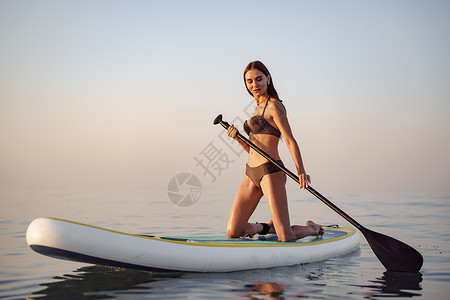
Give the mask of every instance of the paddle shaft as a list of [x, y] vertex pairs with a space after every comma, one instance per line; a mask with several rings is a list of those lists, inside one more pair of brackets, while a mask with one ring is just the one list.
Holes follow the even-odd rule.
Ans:
[[[287, 175], [298, 183], [299, 183], [299, 177], [286, 168], [280, 164], [268, 154], [246, 138], [241, 134], [237, 132], [237, 137], [250, 147], [261, 155], [275, 165], [280, 169]], [[355, 220], [331, 202], [309, 185], [306, 188], [306, 189], [324, 203], [332, 209], [350, 223], [357, 228], [360, 229], [361, 225]], [[215, 120], [222, 125], [227, 131], [230, 125], [225, 121], [220, 118]]]

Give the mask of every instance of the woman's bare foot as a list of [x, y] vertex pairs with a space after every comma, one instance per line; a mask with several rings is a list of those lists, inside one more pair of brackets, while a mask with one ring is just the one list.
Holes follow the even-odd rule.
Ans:
[[314, 232], [310, 235], [316, 235], [316, 237], [322, 236], [324, 233], [324, 231], [321, 225], [319, 224], [314, 223], [314, 222], [310, 220], [306, 222], [306, 226], [310, 227], [312, 232]]

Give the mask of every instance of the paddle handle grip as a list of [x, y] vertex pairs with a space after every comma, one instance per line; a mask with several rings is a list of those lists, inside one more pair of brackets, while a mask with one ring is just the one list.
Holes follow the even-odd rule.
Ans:
[[[300, 183], [298, 176], [293, 173], [282, 165], [281, 165], [274, 159], [268, 154], [257, 146], [252, 142], [239, 133], [237, 133], [237, 137], [258, 153], [275, 165], [280, 169], [288, 176], [298, 183]], [[332, 209], [350, 223], [359, 229], [361, 226], [359, 223], [322, 195], [309, 185], [305, 188], [312, 194]], [[219, 124], [223, 126], [226, 130], [230, 127], [229, 123], [223, 120], [221, 114], [216, 117], [213, 123], [215, 125]]]

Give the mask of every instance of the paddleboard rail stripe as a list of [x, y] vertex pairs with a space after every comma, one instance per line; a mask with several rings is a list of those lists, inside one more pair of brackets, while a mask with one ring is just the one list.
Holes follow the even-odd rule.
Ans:
[[50, 219], [62, 222], [70, 223], [82, 226], [93, 228], [118, 234], [163, 242], [179, 244], [191, 246], [212, 247], [235, 247], [239, 248], [248, 247], [252, 247], [256, 248], [261, 247], [298, 247], [318, 245], [325, 244], [341, 240], [347, 237], [347, 235], [352, 235], [356, 233], [356, 229], [350, 227], [344, 226], [337, 229], [333, 227], [324, 227], [325, 231], [330, 233], [334, 231], [345, 232], [345, 234], [340, 235], [340, 236], [326, 239], [318, 238], [312, 241], [304, 242], [300, 240], [295, 242], [288, 242], [260, 241], [260, 243], [245, 242], [233, 239], [232, 241], [214, 242], [206, 242], [196, 241], [196, 237], [185, 238], [155, 237], [147, 235], [134, 234], [108, 229], [92, 225], [51, 217], [45, 217], [45, 219]]

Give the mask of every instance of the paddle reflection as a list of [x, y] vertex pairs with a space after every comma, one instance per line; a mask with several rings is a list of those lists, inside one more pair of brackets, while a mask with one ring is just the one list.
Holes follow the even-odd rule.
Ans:
[[422, 296], [422, 294], [413, 292], [414, 291], [421, 291], [422, 274], [420, 273], [394, 272], [392, 271], [386, 271], [381, 278], [375, 280], [369, 281], [376, 285], [364, 285], [360, 287], [372, 289], [371, 290], [376, 293], [370, 295], [369, 299], [377, 299], [381, 297], [407, 297], [409, 298], [418, 296]]
[[74, 271], [75, 274], [69, 274], [54, 277], [54, 279], [59, 281], [40, 284], [46, 288], [35, 292], [26, 299], [101, 299], [114, 298], [115, 292], [127, 290], [126, 294], [137, 294], [148, 293], [150, 288], [148, 285], [141, 285], [147, 283], [157, 281], [168, 278], [177, 278], [181, 276], [179, 273], [169, 273], [165, 274], [161, 273], [156, 274], [149, 272], [103, 266], [87, 266]]

